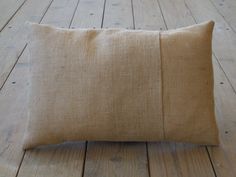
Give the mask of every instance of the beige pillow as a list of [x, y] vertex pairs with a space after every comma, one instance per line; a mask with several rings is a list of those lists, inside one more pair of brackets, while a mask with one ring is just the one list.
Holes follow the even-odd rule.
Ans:
[[30, 24], [30, 31], [28, 47], [30, 52], [30, 74], [29, 119], [24, 142], [25, 149], [41, 145], [60, 143], [67, 141], [90, 140], [123, 141], [158, 141], [162, 140], [214, 145], [218, 144], [218, 132], [215, 120], [214, 109], [212, 60], [211, 41], [214, 22], [207, 22], [201, 24], [179, 29], [162, 32], [152, 31], [113, 29], [80, 29], [72, 30], [56, 28], [46, 25]]

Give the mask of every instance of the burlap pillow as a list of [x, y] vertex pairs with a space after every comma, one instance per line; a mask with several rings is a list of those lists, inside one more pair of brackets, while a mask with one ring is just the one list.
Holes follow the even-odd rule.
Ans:
[[214, 145], [218, 143], [218, 131], [216, 125], [214, 112], [213, 89], [212, 55], [211, 46], [213, 21], [175, 30], [162, 32], [156, 31], [141, 31], [114, 29], [82, 29], [70, 30], [51, 27], [46, 25], [30, 24], [30, 34], [28, 46], [30, 53], [30, 84], [29, 107], [29, 117], [28, 126], [25, 134], [24, 149], [30, 148], [40, 145], [59, 143], [66, 141], [87, 140], [132, 141], [153, 141], [166, 140]]

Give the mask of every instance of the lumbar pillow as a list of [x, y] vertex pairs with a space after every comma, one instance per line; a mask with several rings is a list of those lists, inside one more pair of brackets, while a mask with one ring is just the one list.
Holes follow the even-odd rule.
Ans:
[[25, 135], [24, 145], [25, 149], [41, 145], [61, 143], [66, 141], [89, 140], [122, 141], [157, 141], [161, 140], [214, 145], [218, 144], [218, 132], [215, 120], [214, 110], [213, 89], [212, 55], [211, 46], [213, 21], [179, 29], [162, 32], [152, 31], [113, 29], [80, 29], [72, 30], [56, 28], [46, 25], [30, 24], [30, 31], [28, 47], [30, 54], [30, 79], [29, 112], [28, 126]]

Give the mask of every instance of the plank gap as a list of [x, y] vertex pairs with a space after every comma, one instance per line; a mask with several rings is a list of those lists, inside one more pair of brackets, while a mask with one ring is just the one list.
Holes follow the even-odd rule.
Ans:
[[104, 19], [105, 13], [106, 4], [106, 0], [104, 0], [103, 11], [102, 15], [101, 28], [103, 28]]
[[83, 165], [82, 170], [81, 177], [84, 177], [85, 171], [85, 167], [87, 155], [87, 153], [88, 141], [86, 141], [85, 145], [84, 154]]
[[[223, 68], [222, 64], [221, 64], [219, 59], [218, 58], [213, 51], [214, 58], [215, 56], [216, 61], [218, 64], [220, 68], [224, 74], [230, 86], [235, 94], [236, 94], [236, 90], [233, 85], [228, 76]], [[221, 84], [223, 84], [222, 82]]]
[[211, 159], [211, 157], [207, 146], [205, 146], [205, 148], [207, 152], [207, 154], [209, 158], [211, 166], [213, 170], [214, 176], [217, 177], [216, 171], [213, 163]]
[[78, 0], [78, 1], [76, 5], [75, 9], [70, 22], [69, 24], [69, 28], [71, 28], [72, 23], [75, 16], [76, 12], [77, 11], [80, 0]]
[[133, 0], [131, 0], [131, 8], [132, 12], [133, 24], [133, 29], [136, 29], [135, 24], [134, 13]]
[[[227, 24], [232, 30], [236, 35], [236, 31], [225, 17], [216, 6], [212, 1], [213, 0], [209, 0], [209, 1], [219, 14], [224, 20]], [[228, 30], [229, 30], [229, 29], [228, 28]]]
[[27, 0], [25, 0], [16, 10], [10, 17], [2, 27], [0, 30], [0, 32], [7, 26], [12, 19], [17, 13], [25, 3]]
[[40, 23], [41, 23], [43, 19], [47, 12], [54, 0], [51, 0], [44, 13], [39, 22]]
[[20, 163], [17, 170], [16, 175], [15, 177], [18, 177], [19, 172], [24, 159], [25, 157], [26, 151], [25, 149], [21, 159]]
[[159, 0], [157, 0], [158, 5], [162, 16], [163, 21], [165, 25], [166, 30], [168, 30], [167, 24], [162, 10]]
[[6, 78], [2, 84], [0, 88], [0, 92], [1, 91], [9, 77], [14, 69], [19, 60], [20, 56], [21, 57], [27, 46], [27, 45], [26, 43], [23, 49], [17, 58], [17, 59], [10, 71], [6, 77]]
[[148, 176], [151, 177], [150, 168], [149, 155], [148, 142], [146, 142], [146, 150], [147, 162], [147, 166]]
[[[26, 48], [27, 44], [25, 44], [25, 45], [21, 51], [20, 52], [19, 56], [18, 56], [16, 61], [14, 62], [13, 66], [4, 80], [0, 87], [0, 91], [1, 91], [10, 75], [14, 69], [20, 57], [23, 53]], [[54, 0], [51, 0], [51, 1], [47, 7], [44, 13], [43, 12], [43, 16], [41, 18], [39, 23], [41, 23], [42, 20], [48, 10], [51, 5], [53, 1]], [[24, 4], [26, 1], [28, 0], [24, 1]], [[8, 24], [10, 22], [9, 20]]]

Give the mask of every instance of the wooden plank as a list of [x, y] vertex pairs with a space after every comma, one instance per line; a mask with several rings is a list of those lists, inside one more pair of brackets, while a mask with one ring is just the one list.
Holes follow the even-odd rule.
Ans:
[[236, 1], [234, 0], [209, 0], [214, 4], [215, 8], [217, 8], [218, 11], [225, 20], [234, 31], [235, 33], [236, 31], [236, 14], [235, 16], [236, 8]]
[[235, 33], [227, 23], [223, 17], [218, 13], [216, 9], [209, 0], [200, 0], [196, 2], [197, 1], [191, 0], [186, 0], [185, 5], [190, 9], [192, 14], [197, 22], [205, 21], [210, 19], [215, 21], [215, 28], [213, 38], [213, 50], [215, 55], [218, 59], [227, 76], [234, 88], [235, 90], [236, 88], [236, 76], [235, 78], [236, 72], [236, 50], [235, 52], [236, 44], [236, 35]]
[[66, 143], [68, 144], [58, 145], [54, 145], [44, 148], [40, 148], [32, 150], [27, 151], [20, 169], [18, 176], [27, 177], [37, 176], [38, 177], [46, 177], [44, 176], [51, 177], [78, 177], [82, 176], [83, 163], [85, 148], [84, 143]]
[[[16, 70], [0, 93], [0, 134], [1, 135], [0, 142], [0, 176], [15, 176], [24, 153], [21, 147], [22, 143], [21, 141], [23, 136], [27, 109], [25, 102], [27, 93], [27, 79], [21, 75], [27, 75], [26, 71], [27, 71], [26, 65], [24, 62], [20, 62]], [[39, 20], [41, 19], [50, 3], [51, 2], [46, 0], [39, 4], [38, 1], [32, 1], [28, 2], [18, 11], [16, 16], [10, 22], [8, 27], [4, 29], [0, 35], [0, 53], [1, 73], [5, 69], [3, 64], [8, 65], [2, 62], [12, 62], [11, 58], [6, 57], [11, 55], [16, 61], [17, 57], [13, 53], [6, 53], [13, 51], [13, 46], [8, 46], [8, 44], [15, 42], [15, 43], [19, 42], [17, 36], [16, 38], [14, 34], [20, 31], [23, 33], [23, 28], [21, 27], [25, 20], [33, 17], [33, 12], [31, 8], [37, 8], [37, 10], [34, 10], [35, 14], [35, 20]], [[21, 53], [16, 54], [21, 56]], [[24, 45], [21, 46], [23, 49]], [[4, 58], [5, 61], [1, 60]], [[7, 49], [4, 47], [8, 47]]]
[[135, 28], [138, 29], [157, 30], [162, 30], [166, 28], [162, 16], [161, 11], [159, 7], [158, 2], [157, 0], [147, 0], [149, 1], [143, 0], [133, 0], [133, 6], [134, 16]]
[[202, 147], [194, 145], [189, 145], [178, 143], [179, 144], [171, 143], [149, 143], [148, 150], [149, 148], [149, 156], [150, 172], [151, 176], [158, 176], [162, 177], [166, 176], [177, 177], [200, 177], [198, 176], [205, 177], [214, 177], [214, 173], [212, 169], [211, 165], [207, 156], [205, 147]]
[[93, 176], [100, 177], [120, 176], [139, 177], [148, 177], [147, 165], [146, 152], [145, 143], [115, 143], [107, 142], [109, 143], [99, 142], [90, 142], [88, 145], [86, 158], [85, 165], [84, 177], [95, 177]]
[[12, 0], [4, 0], [0, 1], [0, 10], [1, 14], [0, 19], [0, 33], [9, 21], [16, 13], [19, 10], [26, 0], [16, 0], [18, 1]]
[[171, 0], [165, 0], [167, 1], [162, 0], [158, 0], [164, 17], [164, 19], [168, 28], [171, 29], [175, 29], [181, 27], [187, 26], [195, 24], [195, 22], [190, 12], [186, 7], [182, 0], [175, 0], [177, 1]]
[[133, 20], [132, 7], [131, 0], [106, 0], [105, 11], [104, 16], [103, 27], [106, 28], [126, 28], [130, 29], [134, 28]]
[[43, 18], [41, 22], [43, 24], [50, 24], [54, 26], [65, 28], [69, 28], [71, 24], [71, 20], [72, 21], [79, 2], [79, 0], [54, 0], [47, 12]]
[[22, 145], [22, 139], [24, 131], [27, 111], [27, 106], [24, 104], [28, 90], [26, 89], [28, 84], [26, 77], [22, 77], [23, 75], [27, 76], [27, 65], [25, 61], [20, 61], [18, 65], [1, 91], [0, 96], [0, 136], [1, 134], [0, 143], [0, 177], [15, 177], [16, 174], [23, 155], [24, 153], [21, 147]]
[[[150, 171], [150, 176], [158, 176], [162, 177], [167, 176], [208, 176], [215, 176], [211, 166], [206, 149], [205, 147], [201, 146], [202, 147], [197, 146], [178, 143], [148, 143], [148, 151]], [[142, 7], [134, 8], [134, 14], [139, 14], [139, 16], [135, 16], [135, 22], [136, 26], [139, 21], [145, 20], [143, 27], [141, 21], [140, 26], [142, 30], [142, 28], [149, 29], [145, 24], [162, 25], [162, 28], [165, 29], [163, 25], [165, 19], [166, 26], [171, 29], [185, 26], [195, 23], [190, 14], [186, 9], [185, 6], [180, 3], [179, 4], [179, 0], [172, 1], [168, 0], [163, 0], [158, 2], [161, 8], [161, 12], [163, 13], [164, 19], [159, 19], [159, 21], [154, 21], [151, 17], [147, 16], [152, 14], [146, 13], [145, 7], [149, 7], [149, 11], [157, 12], [160, 11], [159, 6], [155, 6], [149, 1], [145, 1], [146, 5], [138, 4]], [[147, 18], [143, 18], [144, 15]], [[142, 19], [136, 19], [140, 17]], [[151, 19], [148, 21], [146, 20]]]
[[236, 111], [235, 107], [236, 103], [236, 94], [229, 83], [227, 78], [226, 78], [224, 73], [220, 67], [214, 59], [215, 86], [215, 90], [216, 112], [217, 120], [220, 132], [220, 147], [208, 147], [208, 149], [217, 177], [236, 177], [236, 153], [235, 149], [236, 145]]
[[[24, 153], [22, 149], [22, 143], [27, 117], [27, 95], [29, 90], [28, 75], [28, 50], [25, 50], [21, 56], [15, 68], [1, 91], [0, 100], [0, 113], [1, 117], [0, 132], [1, 136], [0, 143], [0, 176], [16, 176], [20, 164]], [[84, 156], [84, 143], [79, 143], [66, 148], [63, 147], [59, 148], [51, 148], [27, 152], [24, 160], [22, 163], [22, 171], [20, 171], [19, 175], [26, 176], [27, 175], [33, 176], [27, 172], [37, 172], [37, 175], [45, 175], [44, 170], [46, 166], [40, 165], [42, 162], [51, 162], [55, 168], [50, 168], [50, 173], [59, 172], [59, 169], [64, 169], [63, 174], [67, 173], [70, 174], [70, 170], [74, 169], [73, 173], [78, 176], [81, 175]], [[67, 21], [63, 20], [60, 25], [65, 25], [69, 26], [72, 17], [78, 1], [76, 0], [55, 0], [50, 9], [49, 10], [50, 15], [46, 15], [43, 21], [46, 23], [58, 18], [67, 18]], [[67, 17], [62, 17], [61, 13], [65, 13], [60, 9], [64, 6], [71, 13], [67, 13]], [[65, 161], [57, 164], [55, 159], [59, 159], [61, 158]], [[68, 170], [68, 171], [62, 167], [68, 163]], [[69, 164], [67, 159], [70, 158], [71, 162]], [[42, 158], [38, 157], [42, 154]], [[57, 7], [60, 7], [57, 12]], [[65, 151], [65, 154], [60, 153]], [[55, 13], [51, 13], [52, 10]]]
[[25, 46], [26, 44], [26, 32], [24, 24], [26, 21], [39, 22], [42, 18], [49, 6], [52, 0], [45, 0], [41, 1], [35, 0], [26, 1], [24, 5], [11, 20], [2, 31], [0, 34], [0, 54], [1, 52], [0, 59], [0, 88], [1, 88], [8, 76]]
[[[84, 172], [84, 177], [94, 177], [92, 176], [100, 177], [121, 176], [148, 177], [147, 159], [146, 152], [146, 147], [145, 143], [115, 143], [93, 142], [89, 142], [86, 155], [85, 167]], [[112, 28], [113, 27], [126, 27], [133, 28], [132, 13], [131, 8], [131, 4], [126, 1], [121, 1], [107, 0], [106, 4], [104, 24], [108, 28], [110, 24]], [[123, 18], [127, 18], [126, 20], [122, 21]], [[115, 9], [115, 12], [114, 12], [110, 9]], [[123, 13], [120, 12], [124, 9]], [[100, 23], [103, 21], [100, 19]], [[128, 8], [130, 11], [129, 13]], [[93, 24], [90, 25], [93, 26]]]
[[80, 0], [80, 5], [78, 6], [78, 10], [77, 10], [71, 26], [73, 28], [100, 28], [101, 26], [101, 20], [103, 17], [103, 12], [105, 0]]

